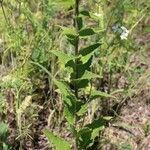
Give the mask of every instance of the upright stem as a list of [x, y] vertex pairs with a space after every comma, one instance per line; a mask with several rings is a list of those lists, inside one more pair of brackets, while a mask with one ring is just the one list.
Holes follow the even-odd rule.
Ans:
[[[75, 12], [74, 27], [75, 27], [78, 34], [79, 31], [78, 23], [77, 19], [79, 15], [79, 0], [75, 0]], [[79, 38], [78, 36], [76, 40], [75, 51], [75, 56], [78, 56], [79, 50]], [[76, 64], [76, 74], [75, 78], [78, 79], [78, 57], [76, 60], [75, 66]], [[75, 94], [78, 99], [78, 89], [75, 85]]]
[[[77, 21], [79, 14], [79, 0], [75, 0], [75, 13], [74, 26], [78, 34], [79, 30], [78, 21]], [[79, 50], [79, 35], [76, 40], [75, 51], [75, 56], [78, 56]], [[80, 78], [78, 76], [78, 58], [76, 58], [75, 63], [75, 75], [76, 73], [75, 77], [76, 79]], [[78, 150], [78, 140], [75, 134], [75, 140], [74, 149], [77, 150]], [[78, 100], [78, 88], [75, 83], [75, 95]], [[77, 117], [75, 113], [75, 125], [74, 125], [76, 129], [77, 123]], [[76, 112], [76, 107], [75, 110]]]

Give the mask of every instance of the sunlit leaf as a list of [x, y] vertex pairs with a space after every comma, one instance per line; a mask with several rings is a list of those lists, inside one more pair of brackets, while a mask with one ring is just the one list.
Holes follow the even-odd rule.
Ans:
[[67, 36], [69, 38], [73, 39], [77, 37], [78, 35], [75, 29], [73, 28], [68, 28], [62, 27], [63, 31], [63, 34]]
[[70, 143], [63, 139], [55, 135], [50, 131], [47, 129], [46, 129], [43, 131], [45, 135], [48, 139], [48, 141], [52, 143], [56, 149], [57, 150], [62, 150], [60, 149], [67, 150], [71, 150], [70, 145]]
[[64, 64], [65, 64], [69, 61], [73, 59], [75, 59], [75, 57], [73, 55], [64, 53], [64, 52], [56, 50], [49, 51], [52, 53], [56, 56], [57, 56], [60, 62]]

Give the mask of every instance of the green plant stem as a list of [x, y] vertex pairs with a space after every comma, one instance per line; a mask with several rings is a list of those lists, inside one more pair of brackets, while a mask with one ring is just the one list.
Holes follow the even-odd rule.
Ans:
[[[79, 0], [75, 0], [75, 14], [74, 27], [75, 27], [77, 32], [79, 32], [78, 21], [77, 23], [77, 18], [79, 14]], [[75, 51], [75, 56], [78, 56], [79, 50], [79, 38], [78, 36], [76, 40]], [[75, 78], [78, 79], [78, 58], [74, 61], [76, 61], [75, 66], [76, 64], [76, 74]], [[75, 85], [75, 94], [78, 99], [78, 87], [77, 89]]]
[[[76, 28], [77, 34], [79, 32], [79, 28], [77, 18], [78, 20], [79, 12], [79, 0], [75, 0], [75, 12], [74, 27]], [[75, 51], [75, 56], [78, 56], [79, 50], [79, 35], [76, 40]], [[75, 72], [76, 74], [75, 78], [78, 79], [78, 57], [75, 61], [75, 69], [76, 67]], [[75, 137], [74, 148], [76, 150], [78, 150], [78, 140], [76, 134], [75, 136], [74, 139]], [[75, 95], [78, 100], [78, 88], [75, 83]], [[75, 125], [74, 125], [76, 129], [77, 123], [77, 117], [75, 113]], [[75, 107], [75, 111], [76, 113], [76, 109]]]

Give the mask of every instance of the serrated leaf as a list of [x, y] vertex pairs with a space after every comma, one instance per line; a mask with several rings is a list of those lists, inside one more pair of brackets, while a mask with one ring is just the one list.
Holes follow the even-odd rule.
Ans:
[[79, 31], [79, 35], [83, 37], [93, 35], [95, 34], [95, 31], [91, 28], [86, 28], [84, 29], [83, 29]]
[[52, 143], [56, 149], [57, 150], [71, 150], [70, 145], [70, 143], [63, 139], [55, 135], [47, 129], [46, 129], [43, 131], [45, 135], [48, 139], [48, 141]]

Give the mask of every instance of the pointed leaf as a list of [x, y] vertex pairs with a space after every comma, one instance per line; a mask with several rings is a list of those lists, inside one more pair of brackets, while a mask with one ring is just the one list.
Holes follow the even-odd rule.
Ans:
[[[64, 110], [64, 115], [67, 121], [70, 125], [73, 125], [75, 122], [75, 111], [73, 106], [71, 107], [66, 104], [65, 103]], [[72, 110], [72, 108], [73, 108], [73, 109]]]
[[55, 146], [56, 150], [62, 150], [60, 149], [65, 150], [71, 150], [70, 145], [70, 143], [63, 139], [55, 135], [47, 129], [46, 129], [43, 131], [45, 135], [48, 139], [49, 143], [50, 142]]
[[95, 31], [91, 28], [86, 28], [84, 29], [83, 29], [79, 31], [79, 35], [85, 37], [83, 36], [88, 36], [96, 34], [95, 33]]
[[101, 44], [100, 43], [96, 43], [96, 44], [91, 45], [87, 47], [81, 49], [79, 53], [80, 54], [83, 56], [87, 55], [94, 52], [94, 50], [98, 48]]

